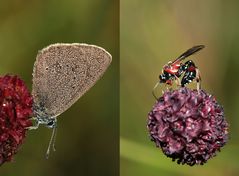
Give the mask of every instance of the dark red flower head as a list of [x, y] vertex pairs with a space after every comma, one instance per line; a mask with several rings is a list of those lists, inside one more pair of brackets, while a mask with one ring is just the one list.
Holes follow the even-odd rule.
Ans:
[[224, 112], [222, 106], [220, 106], [214, 97], [201, 90], [191, 90], [187, 88], [182, 88], [172, 91], [168, 91], [163, 94], [156, 103], [151, 112], [149, 112], [148, 121], [148, 128], [151, 138], [156, 144], [156, 146], [161, 148], [165, 155], [177, 161], [177, 163], [192, 165], [197, 164], [204, 164], [207, 160], [216, 155], [216, 151], [220, 151], [220, 148], [226, 144], [228, 137], [228, 124], [224, 117]]
[[0, 77], [0, 165], [7, 161], [10, 161], [15, 153], [16, 153], [19, 147], [22, 143], [24, 138], [25, 138], [26, 128], [32, 125], [32, 124], [29, 118], [32, 114], [32, 97], [23, 81], [16, 76], [11, 76], [7, 75], [7, 76]]

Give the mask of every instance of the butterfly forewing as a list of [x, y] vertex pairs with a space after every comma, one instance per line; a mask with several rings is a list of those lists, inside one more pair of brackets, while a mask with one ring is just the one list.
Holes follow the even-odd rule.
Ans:
[[55, 117], [63, 112], [67, 109], [79, 99], [86, 91], [90, 89], [103, 74], [111, 62], [111, 55], [106, 51], [102, 48], [93, 45], [81, 44], [53, 44], [42, 50], [38, 53], [34, 66], [33, 73], [33, 88], [32, 92], [34, 100], [35, 111], [41, 111], [43, 110], [46, 115], [50, 117]]

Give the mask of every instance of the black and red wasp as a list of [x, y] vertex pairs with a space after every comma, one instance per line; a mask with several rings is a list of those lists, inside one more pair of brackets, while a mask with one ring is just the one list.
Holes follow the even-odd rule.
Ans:
[[[195, 53], [199, 51], [205, 47], [204, 45], [198, 45], [191, 48], [186, 51], [173, 61], [168, 62], [163, 68], [162, 70], [162, 74], [159, 75], [159, 81], [155, 86], [153, 90], [153, 95], [157, 100], [157, 98], [154, 93], [155, 88], [157, 87], [159, 83], [166, 83], [166, 84], [171, 86], [174, 80], [175, 81], [176, 81], [178, 85], [183, 87], [194, 80], [196, 80], [197, 84], [197, 89], [200, 89], [200, 79], [201, 81], [199, 70], [196, 66], [192, 60], [188, 60], [187, 62], [183, 63], [182, 62], [184, 59]], [[183, 75], [182, 80], [181, 78], [181, 82], [179, 78]]]

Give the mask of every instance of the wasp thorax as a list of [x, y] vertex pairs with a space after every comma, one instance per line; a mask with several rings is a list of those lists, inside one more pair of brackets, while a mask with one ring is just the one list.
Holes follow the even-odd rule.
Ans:
[[171, 68], [170, 63], [167, 64], [163, 66], [163, 70], [166, 70]]

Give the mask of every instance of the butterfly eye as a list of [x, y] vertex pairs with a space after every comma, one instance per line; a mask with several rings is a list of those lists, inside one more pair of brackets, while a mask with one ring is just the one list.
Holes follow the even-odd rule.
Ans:
[[47, 124], [47, 127], [50, 128], [54, 128], [56, 124], [54, 119], [50, 120]]

